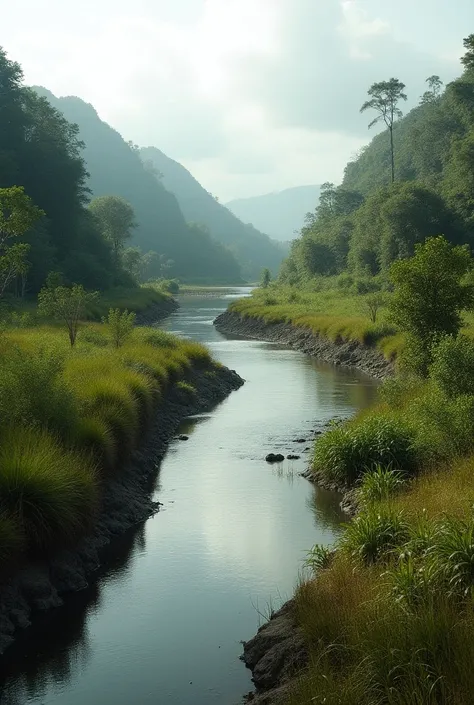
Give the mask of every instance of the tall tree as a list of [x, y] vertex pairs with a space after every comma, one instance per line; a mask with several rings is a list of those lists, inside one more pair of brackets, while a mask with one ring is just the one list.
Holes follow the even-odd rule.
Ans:
[[390, 137], [391, 159], [391, 174], [392, 184], [395, 180], [395, 170], [394, 151], [393, 128], [396, 119], [401, 118], [403, 114], [401, 110], [398, 106], [400, 100], [407, 100], [407, 95], [403, 92], [406, 85], [394, 77], [387, 81], [375, 83], [371, 86], [368, 92], [370, 99], [363, 104], [360, 110], [361, 113], [369, 109], [375, 110], [378, 114], [369, 124], [369, 129], [378, 123], [383, 121], [389, 130]]
[[474, 68], [474, 34], [470, 34], [468, 37], [463, 40], [464, 48], [465, 46], [466, 51], [465, 55], [460, 60], [467, 70]]
[[444, 85], [442, 79], [437, 75], [432, 75], [425, 80], [428, 85], [428, 90], [424, 92], [424, 93], [421, 99], [422, 104], [432, 103], [437, 100], [440, 96]]
[[131, 237], [132, 231], [137, 225], [135, 221], [135, 214], [131, 205], [123, 198], [116, 196], [101, 196], [94, 199], [90, 204], [89, 209], [96, 218], [100, 228], [105, 238], [111, 242], [114, 250], [116, 262], [120, 261], [120, 255], [126, 241]]

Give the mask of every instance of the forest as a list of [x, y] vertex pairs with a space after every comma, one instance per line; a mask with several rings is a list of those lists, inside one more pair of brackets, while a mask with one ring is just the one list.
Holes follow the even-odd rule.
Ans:
[[[466, 243], [472, 246], [474, 235], [473, 204], [474, 118], [474, 61], [471, 48], [468, 44], [462, 76], [445, 87], [440, 76], [430, 76], [418, 106], [402, 118], [402, 109], [405, 98], [403, 81], [396, 79], [372, 85], [368, 101], [361, 106], [374, 120], [369, 124], [382, 123], [387, 129], [377, 135], [346, 168], [342, 185], [324, 183], [317, 209], [307, 215], [305, 225], [281, 271], [281, 282], [307, 284], [319, 276], [339, 276], [339, 286], [354, 286], [354, 281], [370, 277], [384, 277], [393, 261], [413, 254], [415, 244], [434, 234], [442, 234], [452, 243]], [[377, 279], [371, 281], [370, 287], [376, 286]]]

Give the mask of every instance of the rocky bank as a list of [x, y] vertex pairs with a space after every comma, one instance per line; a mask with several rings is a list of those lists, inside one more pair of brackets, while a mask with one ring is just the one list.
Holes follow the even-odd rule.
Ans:
[[[285, 705], [295, 679], [308, 663], [309, 656], [304, 639], [295, 619], [293, 600], [290, 600], [262, 626], [251, 640], [244, 643], [242, 659], [251, 672], [256, 691], [246, 696], [246, 701], [255, 705]], [[293, 348], [332, 364], [356, 368], [376, 379], [382, 380], [394, 374], [394, 364], [385, 359], [379, 351], [354, 341], [341, 340], [334, 342], [314, 333], [310, 330], [285, 323], [269, 323], [257, 318], [243, 317], [233, 311], [226, 311], [214, 320], [215, 326], [227, 334], [279, 343]], [[324, 487], [341, 492], [344, 496], [341, 506], [348, 514], [354, 514], [357, 506], [354, 490], [346, 487], [329, 486], [323, 482]], [[312, 481], [319, 481], [308, 473], [304, 475]]]
[[86, 588], [91, 577], [101, 564], [101, 549], [134, 525], [145, 520], [159, 510], [159, 504], [152, 501], [153, 482], [169, 442], [176, 432], [181, 421], [187, 416], [208, 411], [225, 398], [230, 392], [239, 388], [244, 382], [237, 373], [221, 366], [210, 369], [196, 369], [189, 374], [188, 380], [197, 389], [192, 398], [178, 389], [171, 390], [168, 396], [156, 410], [153, 421], [147, 430], [140, 448], [134, 452], [125, 468], [110, 478], [104, 490], [100, 515], [93, 533], [85, 538], [72, 550], [64, 550], [46, 561], [26, 565], [10, 579], [0, 586], [0, 654], [14, 641], [17, 630], [27, 628], [36, 613], [60, 606], [68, 593]]
[[356, 368], [377, 379], [384, 379], [392, 374], [394, 369], [393, 363], [389, 361], [375, 348], [367, 347], [356, 341], [347, 341], [341, 340], [334, 342], [314, 333], [309, 329], [295, 326], [285, 323], [267, 323], [261, 319], [240, 316], [237, 312], [227, 311], [215, 318], [214, 325], [225, 333], [279, 343], [293, 348], [332, 364]]

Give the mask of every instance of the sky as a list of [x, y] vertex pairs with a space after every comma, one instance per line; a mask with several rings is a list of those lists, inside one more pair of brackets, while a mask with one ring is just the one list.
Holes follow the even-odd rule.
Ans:
[[45, 86], [57, 96], [76, 95], [93, 104], [101, 118], [117, 129], [126, 139], [143, 146], [155, 146], [185, 165], [208, 190], [222, 201], [256, 195], [295, 186], [342, 180], [344, 166], [372, 136], [367, 127], [370, 115], [358, 113], [371, 84], [394, 76], [405, 82], [409, 100], [404, 109], [417, 103], [427, 77], [438, 73], [446, 83], [461, 73], [459, 58], [463, 53], [462, 39], [474, 31], [474, 0], [251, 0], [45, 0], [23, 0], [1, 8], [0, 45], [23, 67], [26, 84]]

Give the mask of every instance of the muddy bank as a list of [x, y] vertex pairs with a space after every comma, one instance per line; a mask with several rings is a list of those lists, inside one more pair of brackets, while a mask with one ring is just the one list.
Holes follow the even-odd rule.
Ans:
[[243, 336], [283, 344], [332, 364], [356, 368], [377, 379], [384, 379], [394, 373], [394, 366], [376, 349], [364, 346], [356, 341], [346, 341], [334, 342], [320, 336], [307, 329], [284, 323], [268, 323], [256, 318], [245, 318], [231, 311], [226, 311], [215, 319], [214, 325], [225, 333]]
[[37, 612], [59, 607], [68, 593], [86, 588], [88, 579], [101, 564], [101, 550], [115, 538], [159, 510], [159, 503], [152, 502], [151, 495], [156, 474], [169, 442], [176, 432], [181, 421], [187, 416], [208, 411], [225, 398], [230, 392], [239, 388], [244, 382], [237, 373], [220, 366], [208, 370], [196, 369], [190, 373], [188, 379], [197, 390], [191, 399], [180, 390], [172, 390], [157, 410], [139, 450], [135, 451], [126, 466], [110, 479], [104, 491], [100, 516], [93, 533], [82, 540], [73, 550], [61, 551], [51, 561], [26, 565], [12, 578], [0, 586], [0, 654], [14, 641], [16, 630], [27, 628]]
[[153, 304], [143, 311], [137, 314], [136, 319], [136, 324], [144, 326], [147, 325], [152, 325], [165, 318], [179, 308], [179, 303], [173, 298], [168, 298], [164, 300]]

